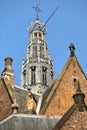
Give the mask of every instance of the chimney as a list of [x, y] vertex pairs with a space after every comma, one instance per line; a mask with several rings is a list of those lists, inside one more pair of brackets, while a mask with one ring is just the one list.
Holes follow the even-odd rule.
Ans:
[[83, 108], [87, 109], [87, 107], [84, 100], [85, 99], [85, 95], [84, 94], [81, 90], [80, 85], [78, 80], [77, 79], [74, 83], [76, 90], [76, 92], [73, 96], [74, 101], [77, 106], [79, 111], [83, 112]]
[[5, 57], [5, 67], [3, 73], [2, 71], [2, 76], [7, 80], [8, 80], [12, 87], [14, 84], [14, 72], [12, 68], [12, 63], [13, 59], [11, 57], [7, 57], [6, 59]]
[[6, 59], [5, 57], [5, 69], [10, 72], [13, 72], [12, 67], [12, 63], [13, 59], [11, 57], [7, 57]]

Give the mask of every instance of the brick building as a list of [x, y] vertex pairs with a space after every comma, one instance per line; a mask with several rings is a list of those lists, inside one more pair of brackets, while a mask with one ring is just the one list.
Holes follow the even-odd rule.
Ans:
[[86, 105], [84, 100], [85, 96], [83, 92], [82, 92], [78, 81], [75, 81], [75, 86], [77, 89], [75, 94], [73, 95], [74, 103], [65, 113], [55, 126], [53, 129], [54, 130], [86, 130], [87, 128], [87, 105]]
[[85, 100], [87, 101], [87, 81], [86, 76], [83, 71], [76, 57], [74, 52], [75, 48], [73, 44], [72, 44], [69, 46], [70, 50], [70, 55], [67, 62], [64, 67], [61, 73], [56, 80], [54, 84], [50, 90], [49, 93], [46, 98], [43, 106], [42, 107], [40, 111], [40, 114], [51, 115], [60, 115], [60, 116], [64, 114], [65, 112], [73, 103], [72, 95], [75, 93], [76, 88], [74, 86], [74, 81], [78, 79], [80, 83], [82, 91], [84, 92], [86, 96]]

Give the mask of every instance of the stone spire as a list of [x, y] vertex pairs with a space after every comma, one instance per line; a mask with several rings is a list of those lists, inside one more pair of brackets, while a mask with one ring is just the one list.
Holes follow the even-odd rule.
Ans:
[[87, 109], [87, 105], [86, 107], [85, 102], [84, 100], [85, 96], [83, 92], [81, 90], [80, 85], [78, 80], [75, 80], [74, 84], [76, 91], [76, 92], [73, 96], [74, 101], [77, 106], [78, 106], [78, 110], [82, 112], [84, 107], [85, 108]]
[[[30, 26], [26, 29], [28, 29], [28, 32], [30, 36], [30, 41], [28, 42], [27, 51], [27, 56], [26, 60], [23, 60], [22, 63], [21, 80], [21, 86], [25, 88], [26, 89], [31, 88], [31, 92], [34, 93], [38, 94], [42, 94], [46, 89], [52, 85], [54, 78], [53, 66], [53, 62], [50, 58], [50, 54], [48, 49], [47, 44], [45, 37], [45, 36], [47, 32], [46, 26], [38, 19], [38, 16], [34, 22], [31, 22]], [[37, 2], [35, 8], [37, 12], [37, 16], [38, 14], [38, 9], [39, 11], [38, 4]]]
[[71, 58], [72, 56], [73, 58], [74, 54], [75, 47], [73, 43], [71, 43], [69, 47], [71, 55], [70, 53]]

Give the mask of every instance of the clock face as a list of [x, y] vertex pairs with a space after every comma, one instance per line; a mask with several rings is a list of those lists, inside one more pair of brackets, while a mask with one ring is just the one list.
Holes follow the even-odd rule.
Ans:
[[48, 33], [47, 32], [46, 26], [42, 23], [39, 21], [37, 22], [36, 20], [34, 23], [33, 21], [27, 29], [30, 34], [32, 31], [39, 30], [45, 33], [44, 34]]

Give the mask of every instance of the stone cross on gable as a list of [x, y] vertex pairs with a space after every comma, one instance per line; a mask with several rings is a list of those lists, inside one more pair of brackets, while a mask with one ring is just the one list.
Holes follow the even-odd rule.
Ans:
[[71, 43], [69, 47], [71, 54], [71, 56], [74, 56], [74, 53], [75, 47], [73, 43]]

